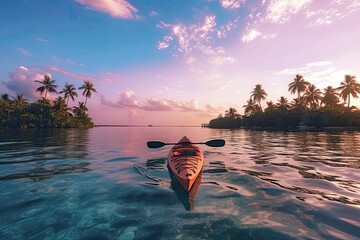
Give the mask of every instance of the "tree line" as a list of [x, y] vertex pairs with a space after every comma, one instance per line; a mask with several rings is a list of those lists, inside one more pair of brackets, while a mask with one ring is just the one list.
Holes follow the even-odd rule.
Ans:
[[285, 97], [281, 96], [275, 104], [273, 101], [266, 101], [266, 108], [263, 110], [262, 102], [266, 100], [267, 94], [260, 84], [256, 84], [252, 91], [249, 99], [244, 106], [244, 116], [239, 115], [234, 107], [225, 111], [225, 115], [220, 114], [216, 119], [212, 119], [209, 123], [209, 127], [222, 128], [255, 127], [290, 129], [300, 126], [323, 127], [360, 127], [360, 110], [354, 106], [350, 106], [351, 97], [357, 99], [360, 92], [360, 85], [357, 81], [355, 75], [345, 75], [344, 81], [340, 82], [340, 86], [335, 88], [331, 86], [326, 87], [322, 91], [313, 84], [305, 80], [303, 76], [298, 74], [288, 85], [288, 91], [292, 94], [298, 94], [291, 102]]
[[[10, 97], [7, 93], [1, 94], [0, 103], [0, 128], [88, 128], [94, 126], [92, 119], [88, 116], [87, 101], [96, 90], [93, 83], [90, 81], [86, 81], [77, 89], [82, 91], [82, 95], [85, 96], [85, 103], [80, 101], [78, 105], [71, 108], [68, 107], [70, 98], [73, 102], [78, 95], [74, 85], [66, 83], [62, 90], [59, 93], [57, 90], [58, 86], [55, 80], [50, 78], [48, 75], [44, 75], [43, 80], [34, 80], [41, 85], [36, 90], [36, 92], [40, 92], [41, 96], [40, 99], [30, 104], [23, 94], [17, 95], [14, 97]], [[53, 101], [47, 99], [49, 93], [56, 93], [60, 95]]]

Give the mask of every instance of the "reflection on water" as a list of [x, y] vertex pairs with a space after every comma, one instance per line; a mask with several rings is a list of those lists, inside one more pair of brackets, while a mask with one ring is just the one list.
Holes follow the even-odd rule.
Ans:
[[173, 189], [176, 194], [178, 198], [185, 208], [185, 209], [190, 211], [195, 209], [195, 197], [201, 183], [202, 175], [203, 174], [199, 174], [199, 175], [195, 181], [190, 191], [189, 192], [185, 191], [174, 175], [169, 168], [169, 173], [171, 180], [171, 189]]
[[[256, 165], [248, 164], [242, 167], [242, 172], [272, 183], [289, 190], [314, 195], [319, 199], [326, 199], [343, 203], [356, 205], [360, 205], [360, 202], [358, 194], [360, 190], [359, 177], [360, 157], [359, 138], [357, 133], [305, 133], [275, 133], [258, 131], [247, 135], [247, 140], [243, 148], [247, 151], [250, 159]], [[314, 179], [310, 182], [306, 179]]]
[[[57, 175], [75, 173], [84, 173], [90, 171], [89, 162], [83, 162], [88, 154], [87, 146], [88, 140], [88, 131], [73, 129], [67, 130], [57, 129], [35, 130], [31, 129], [20, 131], [1, 131], [0, 146], [0, 166], [3, 165], [0, 177], [0, 180], [11, 180], [28, 178], [34, 181], [38, 181], [45, 180]], [[66, 163], [61, 160], [68, 159]]]
[[60, 164], [53, 166], [55, 167], [39, 168], [35, 168], [24, 173], [16, 173], [0, 177], [0, 181], [3, 180], [13, 180], [17, 179], [28, 178], [34, 181], [39, 181], [48, 179], [56, 175], [62, 174], [77, 173], [84, 173], [90, 171], [90, 169], [86, 167], [90, 164], [86, 162], [82, 162], [84, 163], [72, 164]]
[[[0, 239], [293, 239], [360, 239], [360, 132], [277, 132], [209, 129], [205, 128], [144, 128], [96, 128], [87, 130], [67, 129], [12, 131], [0, 131]], [[185, 135], [194, 141], [202, 142], [211, 139], [224, 138], [227, 144], [222, 148], [200, 147], [204, 151], [205, 159], [202, 176], [193, 192], [186, 194], [168, 172], [166, 156], [171, 148], [146, 149], [146, 141], [153, 140], [175, 142]]]

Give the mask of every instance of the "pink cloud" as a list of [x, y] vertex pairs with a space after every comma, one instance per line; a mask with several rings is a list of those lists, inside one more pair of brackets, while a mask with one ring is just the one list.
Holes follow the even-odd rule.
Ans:
[[147, 111], [171, 111], [192, 112], [198, 112], [203, 111], [199, 107], [197, 100], [184, 101], [180, 101], [172, 100], [164, 98], [163, 99], [159, 99], [152, 97], [142, 101], [137, 97], [133, 91], [126, 91], [121, 93], [118, 101], [112, 102], [106, 99], [105, 96], [101, 96], [101, 100], [102, 104], [108, 106], [118, 108], [122, 108], [137, 109]]
[[131, 4], [124, 0], [74, 0], [77, 2], [88, 7], [98, 11], [104, 12], [116, 18], [123, 18], [130, 19], [135, 17], [135, 12], [136, 14], [138, 10], [131, 5]]
[[70, 72], [64, 69], [59, 68], [55, 66], [44, 67], [34, 66], [33, 67], [29, 66], [20, 66], [9, 74], [10, 80], [4, 83], [7, 88], [12, 91], [16, 94], [22, 94], [29, 99], [38, 99], [40, 95], [35, 91], [39, 86], [39, 84], [34, 82], [36, 80], [43, 80], [44, 75], [49, 75], [51, 78], [53, 74], [57, 74], [65, 76], [74, 79], [95, 81], [96, 79], [94, 77], [82, 75], [76, 73]]
[[208, 113], [218, 113], [223, 111], [223, 108], [221, 107], [217, 107], [213, 106], [210, 104], [206, 104], [205, 107], [205, 111]]
[[119, 108], [140, 109], [147, 111], [171, 111], [173, 110], [166, 100], [159, 100], [155, 98], [149, 98], [145, 103], [145, 104], [140, 102], [140, 100], [136, 97], [134, 92], [132, 91], [126, 91], [122, 93], [121, 93], [118, 101], [114, 102], [112, 102], [106, 99], [105, 96], [101, 96], [101, 101], [103, 105], [106, 105], [112, 107]]
[[38, 80], [42, 80], [45, 74], [51, 76], [51, 74], [46, 72], [40, 72], [36, 69], [35, 71], [34, 69], [27, 67], [21, 66], [17, 68], [14, 71], [9, 74], [10, 78], [10, 80], [4, 83], [7, 88], [12, 91], [16, 94], [23, 94], [25, 98], [28, 98], [29, 100], [33, 100], [38, 98], [40, 94], [35, 92], [38, 87], [36, 83], [33, 81]]

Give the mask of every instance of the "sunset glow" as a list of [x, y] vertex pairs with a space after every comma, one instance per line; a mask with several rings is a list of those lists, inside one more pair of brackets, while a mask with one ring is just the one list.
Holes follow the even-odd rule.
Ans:
[[[198, 125], [208, 122], [230, 107], [234, 107], [243, 115], [243, 106], [250, 97], [250, 93], [256, 84], [261, 84], [267, 94], [267, 101], [277, 102], [282, 95], [291, 100], [297, 96], [289, 94], [288, 85], [298, 73], [321, 90], [328, 86], [338, 87], [346, 74], [355, 75], [360, 82], [360, 33], [358, 25], [360, 18], [360, 0], [332, 0], [326, 1], [304, 0], [176, 0], [169, 1], [149, 0], [73, 0], [55, 1], [5, 0], [0, 3], [0, 79], [0, 93], [7, 93], [12, 96], [23, 94], [30, 102], [40, 98], [35, 80], [40, 80], [46, 74], [55, 79], [60, 91], [67, 82], [79, 88], [85, 80], [92, 81], [97, 91], [87, 102], [89, 113], [95, 124], [174, 125]], [[68, 104], [72, 106], [86, 101], [78, 89], [79, 97]], [[352, 104], [360, 108], [360, 100], [352, 100]], [[55, 94], [51, 93], [49, 97], [55, 99]]]

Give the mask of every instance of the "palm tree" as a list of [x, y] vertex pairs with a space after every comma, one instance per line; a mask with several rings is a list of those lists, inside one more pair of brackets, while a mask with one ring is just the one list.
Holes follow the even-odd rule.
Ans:
[[38, 80], [36, 80], [34, 81], [40, 83], [44, 86], [37, 88], [36, 92], [38, 92], [39, 91], [42, 95], [45, 90], [45, 94], [44, 98], [46, 101], [47, 93], [49, 92], [53, 92], [57, 93], [56, 88], [59, 86], [55, 85], [55, 80], [52, 80], [48, 75], [44, 75], [44, 79], [42, 81]]
[[8, 94], [4, 93], [6, 94], [1, 94], [1, 99], [5, 101], [10, 101], [10, 99], [9, 94]]
[[262, 112], [261, 101], [261, 100], [265, 100], [267, 95], [267, 94], [263, 88], [262, 90], [262, 85], [260, 84], [256, 84], [255, 87], [251, 93], [251, 98], [253, 98], [254, 102], [258, 102], [261, 110]]
[[305, 80], [302, 75], [297, 74], [293, 82], [291, 82], [288, 86], [288, 92], [289, 90], [291, 94], [294, 94], [296, 91], [298, 94], [298, 98], [300, 101], [300, 93], [305, 92], [306, 89], [309, 84], [309, 82], [305, 81]]
[[348, 99], [348, 107], [350, 107], [350, 96], [355, 97], [353, 98], [358, 98], [358, 95], [356, 94], [360, 93], [360, 84], [356, 81], [356, 77], [352, 75], [345, 75], [345, 79], [343, 83], [342, 81], [340, 87], [337, 88], [337, 90], [340, 90], [340, 96], [344, 101], [345, 103]]
[[74, 106], [73, 108], [73, 112], [76, 117], [80, 117], [85, 116], [88, 109], [87, 108], [85, 104], [83, 103], [85, 102], [79, 102], [79, 106]]
[[84, 84], [80, 87], [79, 88], [80, 90], [84, 89], [83, 93], [81, 94], [86, 97], [85, 104], [86, 107], [87, 99], [91, 97], [92, 92], [96, 93], [97, 92], [92, 82], [90, 81], [84, 81]]
[[275, 107], [275, 103], [274, 105], [273, 101], [267, 101], [266, 103], [269, 109], [270, 108], [274, 108]]
[[337, 90], [332, 87], [333, 86], [329, 86], [325, 88], [324, 89], [323, 97], [321, 103], [324, 104], [325, 107], [330, 108], [334, 108], [338, 105], [339, 101], [339, 94], [335, 91]]
[[226, 110], [225, 113], [225, 117], [227, 118], [231, 118], [233, 119], [237, 117], [238, 116], [240, 115], [238, 113], [237, 115], [237, 110], [235, 108], [231, 108], [230, 106], [229, 110]]
[[300, 98], [294, 98], [291, 103], [291, 108], [297, 110], [304, 110], [306, 108], [305, 99], [302, 95]]
[[65, 99], [63, 97], [59, 96], [59, 97], [55, 99], [54, 104], [54, 108], [57, 112], [62, 113], [66, 113], [68, 109], [67, 106], [67, 104], [65, 104]]
[[242, 106], [245, 107], [245, 112], [244, 110], [245, 115], [249, 116], [250, 115], [257, 111], [259, 109], [258, 105], [254, 102], [252, 98], [250, 98], [247, 102], [247, 104]]
[[322, 97], [321, 98], [322, 93], [321, 92], [314, 84], [309, 84], [307, 88], [304, 93], [304, 97], [306, 104], [308, 104], [311, 109], [317, 109], [319, 105], [319, 101], [321, 101]]
[[74, 102], [75, 98], [73, 98], [78, 96], [75, 90], [76, 90], [76, 89], [73, 84], [70, 84], [66, 83], [62, 91], [58, 92], [61, 93], [59, 94], [64, 93], [64, 98], [68, 99], [67, 100], [66, 104], [68, 105], [69, 99], [71, 98]]
[[276, 105], [272, 102], [274, 101], [267, 101], [266, 104], [267, 104], [267, 108], [264, 110], [267, 111], [272, 110], [276, 108]]
[[16, 97], [13, 97], [15, 103], [19, 106], [24, 106], [28, 104], [27, 100], [28, 101], [23, 95], [24, 94], [19, 94], [21, 95], [17, 95]]
[[287, 98], [282, 96], [281, 96], [276, 105], [277, 105], [278, 109], [283, 110], [289, 110], [291, 108]]

